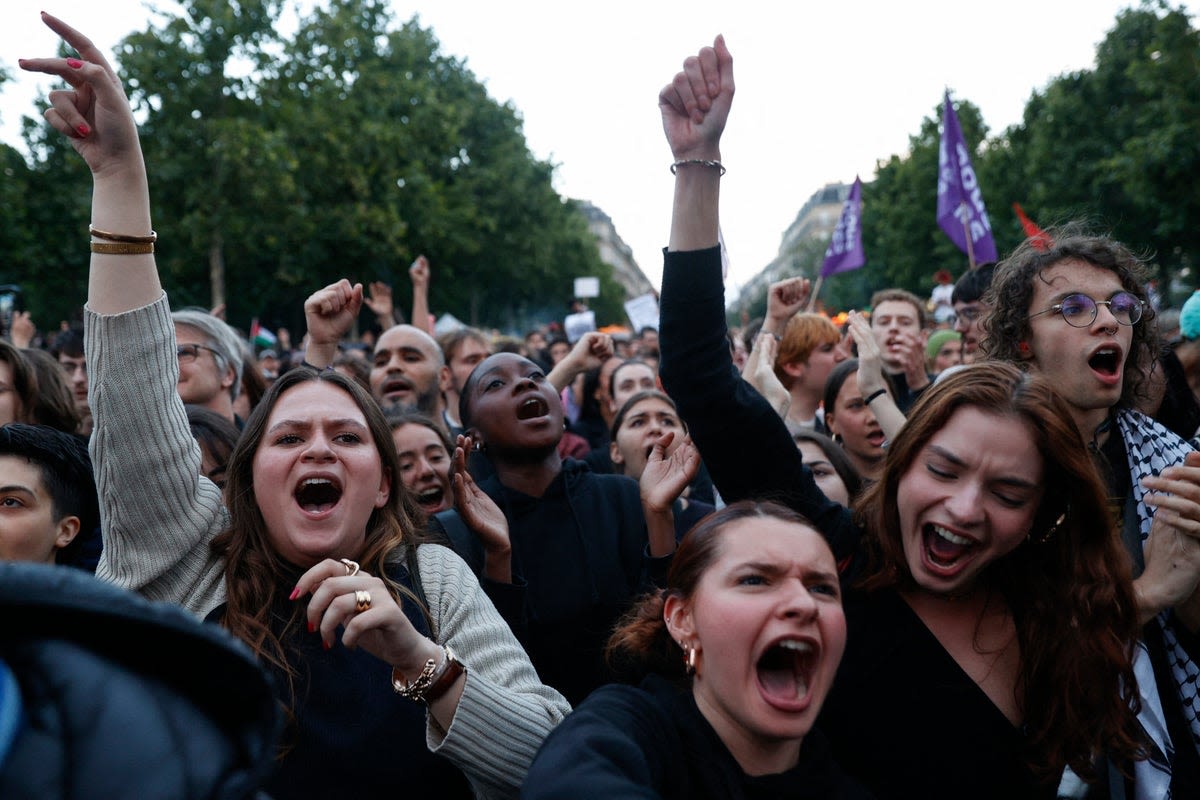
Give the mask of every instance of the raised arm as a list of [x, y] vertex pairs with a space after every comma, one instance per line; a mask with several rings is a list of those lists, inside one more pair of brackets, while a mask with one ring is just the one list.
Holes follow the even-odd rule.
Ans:
[[867, 321], [858, 311], [852, 311], [849, 316], [850, 332], [859, 353], [859, 366], [857, 372], [858, 387], [888, 440], [894, 440], [906, 422], [906, 418], [896, 404], [888, 383], [883, 374], [882, 359], [880, 349]]
[[717, 36], [712, 47], [703, 47], [697, 55], [686, 59], [683, 70], [659, 94], [659, 104], [664, 130], [674, 158], [676, 179], [669, 247], [672, 251], [694, 250], [716, 246], [718, 242], [718, 206], [720, 179], [722, 172], [720, 142], [734, 94], [732, 58], [722, 36]]
[[[134, 119], [120, 81], [105, 57], [87, 37], [59, 19], [43, 12], [42, 21], [79, 54], [79, 58], [20, 59], [18, 63], [22, 69], [59, 76], [71, 87], [50, 92], [50, 106], [44, 114], [46, 120], [69, 140], [74, 149], [85, 159], [93, 175], [92, 229], [123, 237], [147, 237], [152, 233], [147, 176]], [[95, 313], [114, 314], [151, 304], [163, 294], [151, 249], [143, 254], [114, 254], [92, 252], [87, 305]], [[122, 241], [93, 236], [93, 242], [118, 244]]]
[[346, 279], [342, 279], [315, 292], [305, 300], [304, 309], [308, 336], [305, 353], [305, 362], [320, 369], [330, 366], [337, 356], [339, 343], [352, 327], [364, 302], [363, 284], [352, 284]]
[[675, 400], [718, 490], [727, 503], [746, 498], [770, 498], [791, 506], [807, 516], [827, 538], [838, 559], [851, 554], [859, 538], [846, 509], [828, 500], [815, 484], [783, 422], [771, 405], [735, 372], [726, 339], [724, 294], [718, 245], [718, 199], [721, 174], [719, 145], [734, 92], [732, 59], [721, 36], [713, 44], [685, 61], [683, 70], [658, 95], [666, 137], [676, 164], [671, 230], [661, 293], [661, 375], [665, 388]]
[[433, 329], [430, 322], [430, 308], [428, 295], [431, 279], [431, 269], [429, 261], [426, 256], [420, 254], [409, 268], [409, 273], [412, 284], [413, 301], [412, 316], [412, 324], [432, 336], [436, 337], [436, 333]]
[[84, 343], [90, 372], [89, 401], [96, 422], [90, 444], [101, 502], [104, 548], [96, 575], [154, 599], [179, 603], [202, 616], [224, 599], [221, 565], [210, 553], [209, 542], [228, 520], [218, 488], [200, 474], [200, 449], [192, 437], [176, 386], [179, 374], [173, 323], [155, 266], [146, 173], [131, 110], [115, 72], [88, 38], [56, 18], [44, 13], [42, 18], [80, 57], [21, 60], [20, 67], [61, 77], [71, 88], [53, 91], [45, 117], [85, 159], [93, 174], [92, 251]]
[[582, 336], [569, 352], [551, 371], [547, 377], [548, 382], [561, 392], [575, 380], [577, 376], [589, 370], [597, 368], [610, 358], [614, 357], [614, 350], [611, 336], [597, 331], [589, 331]]

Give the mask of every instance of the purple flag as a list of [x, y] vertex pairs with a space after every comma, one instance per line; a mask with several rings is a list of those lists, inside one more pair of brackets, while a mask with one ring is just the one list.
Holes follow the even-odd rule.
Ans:
[[[937, 222], [944, 232], [963, 252], [973, 255], [975, 263], [997, 260], [997, 252], [981, 192], [960, 127], [947, 90], [944, 101], [943, 128], [939, 152], [939, 172], [937, 198]], [[967, 241], [968, 230], [970, 237], [970, 250]]]
[[845, 202], [839, 222], [835, 229], [820, 272], [822, 278], [861, 267], [866, 262], [862, 242], [861, 215], [861, 181], [857, 176]]

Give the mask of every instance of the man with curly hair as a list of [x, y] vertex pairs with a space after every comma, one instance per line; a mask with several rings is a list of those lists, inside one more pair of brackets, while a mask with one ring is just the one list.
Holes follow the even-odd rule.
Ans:
[[1160, 349], [1154, 311], [1145, 292], [1146, 265], [1125, 246], [1106, 236], [1091, 235], [1075, 225], [1052, 232], [1052, 245], [1042, 250], [1028, 241], [997, 266], [983, 305], [992, 310], [984, 321], [983, 351], [988, 358], [1011, 362], [1049, 379], [1063, 397], [1106, 482], [1117, 528], [1131, 558], [1141, 617], [1147, 624], [1135, 660], [1143, 708], [1139, 718], [1155, 746], [1149, 759], [1136, 764], [1137, 797], [1193, 796], [1200, 784], [1200, 651], [1195, 633], [1200, 626], [1200, 544], [1195, 533], [1183, 529], [1164, 501], [1156, 477], [1171, 466], [1182, 464], [1193, 448], [1183, 439], [1134, 409], [1147, 393], [1148, 379]]

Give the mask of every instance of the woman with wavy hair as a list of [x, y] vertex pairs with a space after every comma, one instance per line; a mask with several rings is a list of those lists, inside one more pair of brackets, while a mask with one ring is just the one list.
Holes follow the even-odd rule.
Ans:
[[[718, 230], [722, 135], [734, 92], [732, 59], [721, 37], [692, 58], [659, 97], [664, 127], [675, 161], [675, 200], [661, 296], [663, 376], [724, 498], [773, 497], [804, 513], [825, 535], [844, 570], [848, 643], [835, 684], [817, 725], [829, 736], [837, 762], [881, 797], [1054, 797], [1065, 766], [1089, 780], [1109, 777], [1095, 765], [1102, 751], [1121, 762], [1144, 754], [1134, 717], [1138, 697], [1130, 657], [1139, 624], [1128, 564], [1116, 538], [1100, 481], [1065, 405], [1046, 384], [1011, 367], [991, 364], [968, 367], [925, 392], [885, 454], [880, 480], [859, 500], [857, 518], [822, 495], [782, 423], [766, 401], [733, 373], [724, 338], [725, 323]], [[1152, 503], [1174, 515], [1200, 520], [1200, 509], [1182, 472], [1167, 470], [1156, 484]], [[755, 459], [741, 457], [747, 441], [755, 442]]]
[[[95, 428], [91, 442], [102, 506], [104, 549], [97, 575], [156, 600], [174, 602], [225, 627], [247, 644], [273, 674], [290, 722], [276, 770], [264, 788], [272, 797], [381, 796], [398, 792], [461, 797], [514, 795], [541, 740], [569, 709], [561, 696], [541, 683], [527, 658], [463, 561], [447, 548], [423, 542], [416, 529], [421, 515], [403, 484], [391, 432], [377, 404], [352, 380], [332, 371], [293, 369], [274, 382], [250, 417], [229, 462], [224, 493], [200, 472], [200, 447], [191, 435], [178, 391], [178, 351], [170, 310], [157, 273], [146, 171], [130, 106], [115, 73], [90, 39], [45, 13], [43, 19], [80, 57], [21, 60], [21, 68], [59, 76], [70, 87], [51, 92], [46, 118], [86, 160], [93, 174], [92, 253], [86, 326]], [[503, 728], [503, 742], [488, 732]]]

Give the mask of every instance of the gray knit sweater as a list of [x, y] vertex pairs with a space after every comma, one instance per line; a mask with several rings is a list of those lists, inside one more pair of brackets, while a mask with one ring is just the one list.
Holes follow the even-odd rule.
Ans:
[[[201, 618], [225, 601], [223, 563], [210, 552], [210, 542], [230, 521], [218, 487], [200, 475], [200, 454], [176, 388], [178, 370], [173, 323], [166, 295], [151, 305], [115, 316], [86, 312], [86, 350], [89, 369], [89, 398], [95, 422], [90, 446], [101, 501], [104, 548], [97, 576], [156, 600], [179, 604]], [[542, 684], [525, 653], [464, 562], [448, 548], [423, 544], [416, 552], [421, 580], [429, 605], [438, 644], [449, 644], [468, 667], [467, 681], [452, 724], [445, 733], [427, 716], [426, 739], [430, 749], [448, 758], [466, 774], [480, 797], [515, 796], [535, 753], [548, 732], [571, 710], [559, 693]]]

